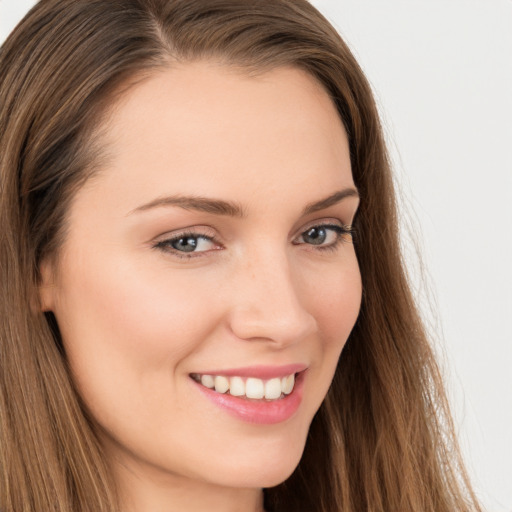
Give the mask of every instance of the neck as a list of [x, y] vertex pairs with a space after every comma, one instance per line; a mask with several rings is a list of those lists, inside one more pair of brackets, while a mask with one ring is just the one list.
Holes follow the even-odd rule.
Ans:
[[241, 488], [223, 486], [174, 474], [169, 474], [157, 468], [133, 468], [118, 464], [114, 472], [122, 512], [182, 512], [187, 509], [196, 512], [238, 512], [242, 510], [246, 512], [264, 512], [263, 503], [263, 489]]

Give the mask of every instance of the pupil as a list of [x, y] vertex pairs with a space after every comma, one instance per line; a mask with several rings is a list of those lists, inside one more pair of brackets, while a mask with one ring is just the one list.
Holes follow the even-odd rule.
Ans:
[[175, 249], [184, 252], [192, 252], [196, 249], [197, 245], [197, 240], [196, 238], [188, 237], [183, 237], [176, 241], [171, 244]]
[[325, 229], [321, 228], [315, 228], [310, 229], [305, 233], [304, 238], [306, 242], [315, 245], [319, 245], [325, 242], [327, 234]]

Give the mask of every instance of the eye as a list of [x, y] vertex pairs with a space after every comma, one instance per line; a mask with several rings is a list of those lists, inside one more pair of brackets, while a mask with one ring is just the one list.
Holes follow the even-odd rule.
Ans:
[[333, 224], [324, 224], [310, 227], [305, 231], [301, 233], [294, 243], [297, 245], [306, 244], [316, 246], [320, 249], [334, 248], [344, 239], [351, 236], [352, 232], [350, 226], [345, 226]]
[[304, 232], [301, 236], [305, 243], [316, 245], [323, 245], [328, 240], [330, 234], [332, 238], [336, 233], [332, 230], [328, 230], [325, 226], [321, 226], [317, 227], [313, 227]]
[[154, 247], [163, 251], [172, 253], [178, 256], [185, 257], [189, 257], [196, 253], [200, 253], [220, 248], [218, 244], [214, 241], [212, 237], [203, 234], [193, 233], [182, 233], [174, 237], [157, 242]]

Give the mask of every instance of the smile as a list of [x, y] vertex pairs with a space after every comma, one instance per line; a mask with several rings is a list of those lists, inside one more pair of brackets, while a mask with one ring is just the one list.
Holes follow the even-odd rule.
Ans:
[[271, 425], [287, 421], [296, 414], [301, 404], [307, 369], [307, 365], [301, 364], [290, 364], [279, 366], [255, 366], [242, 368], [222, 369], [188, 374], [193, 385], [208, 401], [239, 420], [250, 423]]
[[276, 377], [266, 380], [253, 377], [232, 376], [200, 374], [191, 374], [192, 379], [209, 389], [213, 390], [217, 393], [226, 394], [237, 397], [259, 400], [279, 400], [292, 393], [295, 383], [295, 373], [282, 377]]

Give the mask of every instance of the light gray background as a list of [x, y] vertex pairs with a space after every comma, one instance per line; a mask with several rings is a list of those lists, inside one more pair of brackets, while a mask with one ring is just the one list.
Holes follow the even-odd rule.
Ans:
[[[397, 175], [404, 217], [405, 248], [411, 273], [427, 320], [431, 326], [444, 367], [463, 451], [478, 494], [490, 512], [512, 512], [512, 75], [512, 0], [313, 0], [314, 4], [334, 23], [356, 54], [374, 89], [383, 119]], [[0, 0], [0, 42], [34, 2], [26, 0]], [[418, 246], [427, 270], [422, 273], [415, 253]]]

